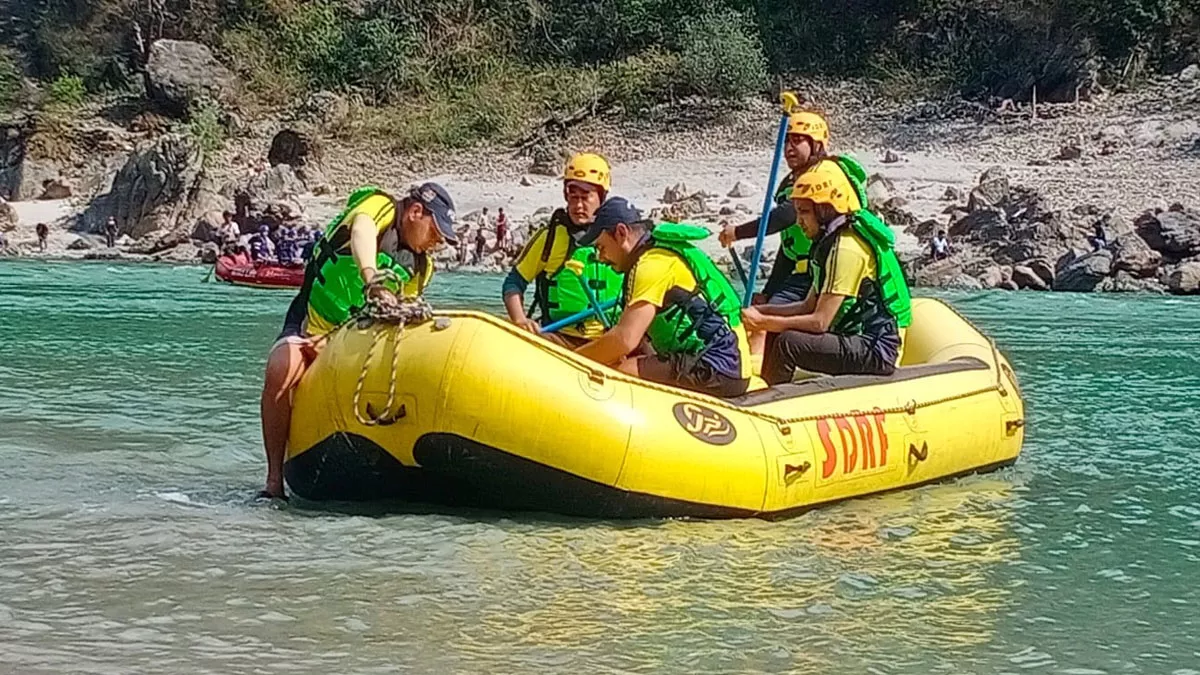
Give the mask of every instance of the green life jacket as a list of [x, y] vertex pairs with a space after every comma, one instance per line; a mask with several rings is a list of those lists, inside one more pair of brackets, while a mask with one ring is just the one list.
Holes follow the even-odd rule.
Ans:
[[[363, 187], [353, 192], [341, 213], [330, 222], [317, 246], [317, 251], [306, 267], [306, 283], [309, 287], [309, 308], [332, 325], [343, 324], [364, 302], [363, 281], [350, 249], [350, 225], [344, 221], [356, 207], [372, 196], [383, 195], [394, 201], [397, 212], [395, 216], [398, 225], [400, 204], [380, 189], [373, 187]], [[420, 295], [432, 279], [433, 265], [428, 256], [410, 251], [400, 245], [398, 233], [393, 225], [377, 238], [379, 249], [376, 259], [376, 268], [393, 272], [400, 283], [386, 283], [391, 291], [409, 297]]]
[[[807, 258], [811, 250], [812, 243], [799, 224], [793, 224], [782, 231], [780, 249], [782, 254], [796, 263], [796, 271], [803, 274], [807, 269]], [[835, 155], [821, 160], [835, 162], [847, 177], [863, 209], [869, 208], [866, 189], [867, 173], [864, 167], [854, 158], [842, 155]], [[790, 200], [793, 186], [796, 176], [792, 174], [780, 185], [775, 197], [777, 204], [783, 204]], [[816, 168], [820, 162], [811, 167]]]
[[[723, 322], [725, 328], [731, 329], [741, 325], [741, 307], [738, 294], [708, 255], [692, 243], [710, 236], [708, 229], [692, 225], [667, 223], [656, 226], [635, 255], [635, 260], [652, 248], [665, 249], [679, 256], [696, 279], [696, 289], [685, 302], [676, 302], [660, 309], [647, 330], [647, 335], [655, 351], [660, 354], [686, 353], [695, 355], [705, 350], [707, 343], [700, 333], [716, 327], [715, 321]], [[627, 275], [625, 297], [629, 297], [629, 288], [633, 275]]]
[[[542, 251], [543, 265], [548, 261], [558, 237], [566, 237], [568, 242], [568, 256], [563, 265], [551, 273], [547, 271], [538, 275], [535, 280], [535, 302], [540, 306], [542, 323], [549, 323], [577, 314], [591, 308], [591, 304], [584, 290], [584, 282], [591, 289], [598, 303], [602, 304], [620, 299], [624, 276], [600, 260], [595, 246], [578, 246], [564, 224], [558, 223], [552, 218]], [[616, 324], [621, 312], [619, 303], [605, 313], [610, 322]], [[567, 268], [566, 262], [574, 261], [582, 264], [582, 273], [578, 274]], [[578, 324], [575, 328], [582, 329], [586, 321]]]
[[911, 323], [911, 300], [908, 286], [894, 248], [895, 238], [890, 228], [874, 212], [864, 209], [847, 216], [842, 225], [823, 235], [814, 248], [810, 259], [814, 286], [819, 289], [829, 258], [840, 232], [848, 226], [867, 243], [875, 258], [877, 280], [864, 279], [857, 296], [845, 298], [831, 325], [831, 332], [848, 335], [859, 334], [885, 314], [894, 320], [898, 328], [907, 328]]

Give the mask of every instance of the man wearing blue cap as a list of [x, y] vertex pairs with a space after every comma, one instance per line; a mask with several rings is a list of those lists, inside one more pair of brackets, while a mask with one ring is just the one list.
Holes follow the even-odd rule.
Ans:
[[[667, 384], [718, 397], [737, 397], [747, 390], [751, 375], [749, 349], [737, 293], [709, 257], [693, 243], [711, 235], [707, 229], [691, 225], [668, 223], [655, 226], [642, 218], [641, 213], [622, 197], [612, 197], [600, 207], [580, 244], [597, 246], [600, 259], [625, 275], [623, 294], [624, 309], [618, 324], [594, 341], [575, 350], [579, 354], [647, 380]], [[655, 355], [628, 358], [645, 338], [649, 341]]]
[[348, 320], [368, 299], [382, 305], [396, 305], [398, 296], [411, 297], [421, 295], [433, 277], [432, 250], [442, 243], [456, 244], [454, 203], [443, 187], [431, 182], [414, 187], [400, 200], [377, 188], [365, 187], [352, 193], [343, 212], [331, 222], [307, 266], [304, 283], [287, 312], [282, 333], [269, 354], [260, 412], [267, 463], [266, 485], [259, 497], [279, 498], [284, 496], [282, 469], [291, 417], [291, 395], [326, 336]]

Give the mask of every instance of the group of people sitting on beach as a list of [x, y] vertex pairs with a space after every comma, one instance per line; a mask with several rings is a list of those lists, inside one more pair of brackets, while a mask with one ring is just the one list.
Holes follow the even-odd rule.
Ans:
[[[501, 292], [509, 318], [516, 326], [587, 358], [638, 378], [727, 399], [746, 394], [758, 369], [768, 386], [791, 382], [798, 372], [890, 375], [900, 362], [911, 317], [909, 291], [895, 253], [893, 232], [867, 204], [864, 169], [851, 158], [831, 153], [829, 126], [818, 113], [791, 113], [783, 153], [790, 172], [776, 189], [765, 232], [781, 236], [780, 250], [762, 291], [746, 309], [732, 283], [697, 243], [711, 235], [706, 228], [675, 222], [655, 223], [625, 198], [612, 194], [613, 176], [609, 163], [596, 153], [581, 153], [569, 159], [562, 176], [563, 202], [544, 228], [532, 233], [503, 282]], [[427, 182], [398, 197], [370, 187], [356, 191], [317, 245], [304, 285], [287, 311], [282, 333], [269, 353], [261, 409], [268, 472], [263, 497], [283, 497], [282, 470], [291, 417], [291, 393], [328, 335], [367, 303], [388, 307], [422, 294], [435, 276], [430, 252], [443, 243], [457, 245], [453, 199], [441, 185]], [[758, 236], [759, 220], [722, 229], [721, 246]]]

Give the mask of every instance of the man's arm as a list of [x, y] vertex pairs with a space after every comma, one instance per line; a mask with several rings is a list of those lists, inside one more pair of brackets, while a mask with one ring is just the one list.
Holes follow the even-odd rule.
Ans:
[[657, 312], [657, 308], [649, 302], [638, 302], [624, 309], [618, 324], [597, 339], [580, 347], [575, 351], [580, 355], [605, 365], [614, 366], [639, 346]]
[[[792, 202], [772, 206], [768, 220], [766, 235], [773, 235], [796, 223], [796, 214]], [[756, 238], [760, 221], [756, 219], [739, 225], [734, 228], [736, 240], [742, 240]]]
[[548, 231], [544, 229], [534, 235], [519, 255], [502, 285], [502, 294], [505, 307], [511, 321], [516, 325], [535, 333], [540, 331], [538, 324], [527, 316], [524, 306], [524, 294], [530, 282], [540, 273], [544, 271], [542, 260], [544, 249], [548, 241]]
[[365, 283], [370, 283], [375, 275], [378, 250], [378, 227], [375, 221], [368, 215], [359, 212], [354, 218], [351, 225], [351, 250], [353, 258]]
[[818, 297], [816, 301], [816, 307], [811, 313], [807, 313], [796, 316], [781, 317], [779, 321], [783, 330], [795, 330], [808, 333], [819, 334], [828, 332], [838, 311], [847, 296], [826, 293]]

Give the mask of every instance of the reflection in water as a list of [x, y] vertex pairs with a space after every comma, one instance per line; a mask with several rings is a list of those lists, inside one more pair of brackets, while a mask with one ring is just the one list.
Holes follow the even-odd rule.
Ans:
[[[1200, 302], [993, 293], [952, 296], [956, 305], [993, 335], [1013, 359], [1030, 405], [1030, 434], [1021, 462], [1001, 472], [834, 506], [782, 522], [591, 522], [540, 516], [475, 512], [384, 514], [369, 510], [251, 507], [246, 501], [262, 479], [256, 406], [264, 347], [271, 342], [289, 296], [200, 283], [197, 269], [2, 263], [0, 281], [0, 313], [6, 320], [0, 360], [0, 672], [170, 673], [175, 672], [464, 672], [1187, 673], [1200, 662], [1196, 572], [1200, 567], [1200, 454], [1194, 452], [1200, 379], [1194, 336], [1200, 332]], [[438, 287], [435, 304], [499, 307], [495, 277], [454, 277]]]

